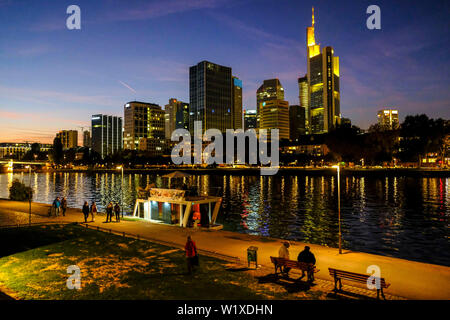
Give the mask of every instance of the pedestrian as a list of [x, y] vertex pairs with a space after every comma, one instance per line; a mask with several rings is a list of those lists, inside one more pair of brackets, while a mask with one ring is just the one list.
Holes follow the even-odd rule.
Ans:
[[61, 203], [62, 214], [64, 217], [67, 209], [67, 201], [66, 197], [63, 197]]
[[[310, 247], [309, 246], [305, 246], [304, 251], [300, 252], [297, 258], [298, 263], [299, 262], [306, 263], [310, 263], [314, 266], [316, 262], [316, 260], [314, 254], [310, 251]], [[313, 281], [314, 280], [313, 275], [314, 277], [314, 268], [311, 268], [311, 270], [307, 272], [308, 279], [309, 281]], [[302, 269], [302, 275], [300, 279], [304, 277], [304, 272]]]
[[120, 222], [120, 207], [118, 203], [116, 202], [115, 206], [114, 207], [115, 216], [116, 222]]
[[192, 274], [192, 272], [196, 270], [194, 270], [194, 266], [198, 266], [199, 265], [196, 245], [194, 241], [192, 241], [190, 236], [187, 236], [187, 241], [185, 246], [185, 250], [187, 262], [188, 274]]
[[111, 202], [107, 205], [106, 210], [106, 222], [112, 222], [113, 206]]
[[97, 207], [95, 201], [93, 201], [90, 208], [91, 220], [91, 222], [94, 222], [95, 221], [95, 217], [97, 214], [97, 210], [98, 212]]
[[[279, 255], [278, 253], [279, 258], [284, 258], [282, 259], [290, 260], [289, 248], [290, 246], [289, 242], [286, 241], [285, 243], [284, 241], [279, 250]], [[291, 268], [287, 267], [283, 267], [284, 268], [280, 271], [286, 275], [284, 276], [288, 276], [288, 274]]]
[[89, 206], [87, 201], [85, 201], [83, 207], [82, 206], [82, 210], [84, 217], [85, 223], [87, 223], [87, 219], [89, 215]]
[[58, 217], [60, 212], [60, 210], [61, 202], [59, 197], [58, 196], [55, 200], [55, 217]]

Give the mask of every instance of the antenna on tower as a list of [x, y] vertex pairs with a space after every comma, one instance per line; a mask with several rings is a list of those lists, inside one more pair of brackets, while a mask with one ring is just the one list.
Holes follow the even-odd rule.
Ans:
[[314, 22], [315, 24], [314, 17], [314, 7], [312, 7], [312, 27], [314, 27]]

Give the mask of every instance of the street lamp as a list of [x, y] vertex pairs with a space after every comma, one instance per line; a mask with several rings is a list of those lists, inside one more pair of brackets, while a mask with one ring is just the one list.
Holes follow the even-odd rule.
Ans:
[[341, 244], [342, 240], [341, 227], [341, 222], [340, 203], [340, 167], [339, 165], [335, 165], [332, 167], [337, 169], [337, 178], [338, 196], [338, 216], [339, 234], [339, 254], [342, 254], [342, 248]]
[[29, 196], [28, 194], [29, 198], [29, 223], [31, 226], [31, 193], [32, 195], [31, 186], [31, 165], [25, 167], [28, 169], [29, 169]]
[[124, 171], [123, 164], [122, 166], [118, 166], [117, 169], [120, 170], [121, 170], [121, 216], [123, 220], [123, 187]]

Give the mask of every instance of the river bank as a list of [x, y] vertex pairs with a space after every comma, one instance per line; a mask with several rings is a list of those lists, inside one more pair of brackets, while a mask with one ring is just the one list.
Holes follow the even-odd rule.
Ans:
[[[450, 177], [450, 169], [434, 168], [347, 168], [343, 167], [340, 171], [341, 176], [372, 176], [376, 177], [389, 176], [424, 177]], [[125, 168], [123, 173], [132, 174], [166, 174], [178, 170], [194, 175], [207, 175], [216, 174], [261, 176], [261, 169], [257, 167], [239, 168], [227, 168], [229, 167], [206, 168], [171, 167], [157, 167], [153, 168]], [[293, 175], [326, 176], [336, 176], [336, 168], [324, 167], [309, 168], [305, 167], [280, 167], [276, 175], [285, 176]], [[45, 172], [80, 173], [100, 174], [105, 173], [117, 173], [122, 171], [116, 169], [92, 168], [78, 168], [72, 169], [68, 168], [58, 169], [38, 169], [32, 171], [40, 173]], [[14, 169], [14, 172], [19, 172], [28, 173], [29, 169]]]
[[[367, 267], [375, 265], [380, 268], [382, 277], [391, 285], [385, 293], [410, 299], [434, 299], [445, 300], [450, 299], [450, 268], [448, 267], [365, 253], [343, 250], [343, 254], [339, 254], [338, 249], [296, 241], [290, 241], [291, 245], [290, 251], [291, 259], [295, 259], [297, 255], [305, 245], [309, 245], [317, 260], [317, 266], [319, 270], [316, 277], [323, 280], [332, 281], [328, 273], [328, 267], [366, 274]], [[269, 272], [273, 272], [273, 266], [270, 261], [270, 256], [277, 256], [279, 247], [284, 240], [244, 234], [227, 231], [216, 231], [185, 229], [173, 226], [152, 223], [140, 220], [134, 221], [123, 221], [119, 223], [104, 223], [104, 217], [100, 217], [90, 225], [95, 226], [106, 227], [116, 231], [137, 234], [141, 237], [156, 241], [169, 242], [182, 247], [185, 242], [187, 235], [191, 235], [200, 249], [212, 251], [224, 255], [239, 258], [241, 262], [246, 262], [247, 256], [247, 248], [251, 246], [258, 246], [258, 264]], [[28, 203], [0, 200], [0, 212], [4, 214], [19, 212], [28, 213]], [[49, 220], [46, 216], [49, 206], [45, 204], [33, 203], [33, 222]], [[66, 217], [49, 218], [53, 220], [72, 222], [82, 222], [82, 215], [79, 209], [69, 209]]]

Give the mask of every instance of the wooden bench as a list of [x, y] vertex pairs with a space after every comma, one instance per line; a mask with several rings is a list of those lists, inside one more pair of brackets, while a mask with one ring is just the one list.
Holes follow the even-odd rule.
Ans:
[[[367, 281], [371, 275], [351, 272], [329, 268], [329, 273], [334, 279], [334, 285], [335, 283], [334, 291], [338, 291], [342, 291], [342, 279], [355, 282], [367, 284]], [[379, 278], [380, 288], [377, 288], [377, 299], [379, 299], [379, 295], [381, 291], [382, 298], [386, 300], [383, 290], [389, 287], [391, 285], [386, 283], [384, 278]], [[372, 284], [376, 285], [375, 277]], [[337, 288], [337, 282], [339, 282], [339, 290]]]
[[279, 268], [281, 273], [281, 267], [287, 267], [293, 269], [299, 269], [299, 270], [307, 272], [308, 277], [308, 281], [313, 282], [314, 280], [314, 273], [317, 273], [319, 270], [311, 263], [305, 263], [292, 260], [284, 259], [285, 258], [273, 257], [271, 255], [271, 262], [274, 264], [275, 268], [275, 274], [278, 274], [278, 270]]

